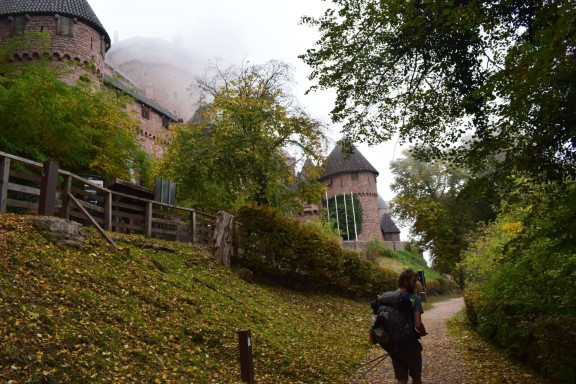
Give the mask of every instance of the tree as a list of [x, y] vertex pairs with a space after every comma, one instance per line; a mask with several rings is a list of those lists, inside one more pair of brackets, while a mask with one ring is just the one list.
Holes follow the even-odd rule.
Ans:
[[20, 40], [15, 40], [0, 49], [0, 67], [5, 75], [0, 77], [0, 150], [39, 161], [51, 160], [56, 162], [64, 169], [79, 173], [93, 173], [104, 177], [109, 180], [117, 178], [128, 179], [137, 159], [142, 164], [145, 156], [139, 148], [135, 134], [137, 123], [125, 110], [125, 99], [118, 97], [115, 92], [104, 90], [88, 76], [83, 76], [76, 84], [67, 84], [61, 80], [70, 68], [54, 66], [44, 60], [28, 64], [10, 64], [2, 60], [11, 49], [17, 49], [20, 45]]
[[415, 156], [426, 160], [442, 158], [455, 161], [476, 172], [487, 170], [505, 174], [519, 171], [550, 179], [560, 179], [576, 176], [576, 152], [574, 140], [576, 127], [576, 5], [573, 1], [495, 0], [472, 1], [416, 0], [332, 0], [332, 7], [320, 18], [304, 17], [302, 22], [319, 29], [319, 41], [301, 57], [313, 69], [310, 78], [319, 81], [313, 89], [335, 88], [338, 96], [332, 114], [333, 121], [344, 123], [344, 130], [351, 139], [375, 143], [389, 140], [398, 134], [402, 142], [413, 143]]
[[[296, 178], [295, 167], [306, 158], [320, 162], [325, 142], [325, 138], [321, 124], [308, 116], [296, 103], [287, 90], [291, 80], [291, 68], [287, 65], [273, 60], [263, 65], [246, 65], [240, 68], [232, 66], [223, 69], [216, 64], [204, 78], [198, 78], [195, 85], [202, 95], [203, 105], [191, 122], [179, 127], [165, 157], [166, 175], [179, 183], [195, 205], [211, 210], [236, 208], [247, 200], [260, 205], [269, 205], [280, 208], [287, 212], [299, 210], [302, 203], [319, 202], [324, 186], [317, 182], [319, 168], [310, 166], [306, 171], [308, 178], [302, 179]], [[294, 150], [300, 158], [294, 160], [287, 150]]]
[[392, 212], [405, 224], [412, 224], [411, 233], [418, 241], [420, 246], [430, 251], [434, 268], [442, 272], [459, 275], [457, 264], [461, 261], [461, 255], [469, 243], [469, 233], [475, 229], [478, 222], [486, 221], [494, 217], [489, 201], [472, 193], [475, 187], [471, 178], [465, 171], [441, 162], [428, 163], [416, 160], [407, 149], [404, 153], [405, 158], [392, 162], [391, 169], [394, 176], [394, 183], [390, 186], [396, 194], [391, 203]]

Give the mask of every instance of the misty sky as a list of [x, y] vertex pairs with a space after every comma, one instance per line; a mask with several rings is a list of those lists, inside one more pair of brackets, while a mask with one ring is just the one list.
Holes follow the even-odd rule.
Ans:
[[[329, 136], [334, 140], [341, 138], [340, 127], [330, 123], [329, 113], [333, 105], [334, 93], [328, 91], [305, 96], [305, 92], [311, 84], [306, 77], [311, 70], [296, 57], [313, 46], [319, 35], [314, 30], [298, 23], [303, 15], [320, 16], [330, 3], [317, 0], [211, 0], [207, 1], [151, 0], [88, 0], [93, 9], [113, 40], [117, 30], [120, 41], [135, 36], [160, 38], [171, 42], [176, 37], [182, 40], [184, 46], [201, 62], [218, 57], [231, 64], [240, 64], [244, 61], [261, 64], [273, 59], [285, 61], [295, 67], [296, 84], [293, 91], [300, 103], [311, 116], [322, 121], [330, 127]], [[400, 149], [392, 142], [373, 147], [358, 145], [359, 149], [380, 173], [378, 190], [387, 202], [394, 196], [388, 187], [392, 181], [388, 162], [400, 156]], [[403, 240], [407, 238], [407, 230], [401, 227]]]

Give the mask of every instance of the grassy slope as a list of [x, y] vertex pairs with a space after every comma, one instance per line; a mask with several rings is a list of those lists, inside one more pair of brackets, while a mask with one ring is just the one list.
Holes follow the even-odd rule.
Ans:
[[378, 259], [378, 263], [381, 267], [386, 268], [398, 273], [407, 268], [411, 268], [415, 271], [424, 271], [426, 279], [429, 280], [437, 279], [441, 277], [439, 273], [429, 268], [423, 257], [408, 251], [394, 251], [394, 258], [386, 257], [381, 257]]
[[240, 383], [236, 331], [245, 328], [252, 329], [256, 380], [260, 383], [337, 383], [347, 376], [352, 366], [363, 359], [368, 348], [367, 335], [369, 309], [367, 304], [319, 294], [309, 295], [247, 283], [209, 258], [206, 250], [200, 247], [153, 241], [178, 250], [176, 254], [145, 249], [122, 241], [129, 240], [140, 245], [149, 240], [134, 236], [114, 236], [120, 245], [130, 249], [130, 253], [111, 251], [94, 231], [87, 230], [88, 242], [82, 249], [55, 246], [32, 228], [31, 219], [0, 214], [0, 355], [0, 382], [115, 383]]

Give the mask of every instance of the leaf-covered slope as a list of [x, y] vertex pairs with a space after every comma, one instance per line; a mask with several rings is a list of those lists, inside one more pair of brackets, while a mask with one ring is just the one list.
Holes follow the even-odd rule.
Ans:
[[367, 304], [324, 295], [308, 295], [246, 283], [233, 273], [211, 260], [205, 249], [195, 246], [153, 241], [178, 251], [174, 254], [142, 247], [148, 240], [140, 237], [115, 235], [116, 240], [131, 251], [112, 252], [94, 231], [87, 230], [88, 242], [82, 249], [56, 246], [33, 229], [30, 218], [0, 214], [0, 377], [0, 382], [117, 383], [232, 383], [240, 382], [236, 331], [246, 328], [252, 329], [256, 378], [259, 383], [336, 383], [348, 376], [348, 371], [367, 351]]

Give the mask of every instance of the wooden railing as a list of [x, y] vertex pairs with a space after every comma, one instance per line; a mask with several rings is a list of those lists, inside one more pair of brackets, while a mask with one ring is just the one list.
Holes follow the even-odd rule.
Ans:
[[166, 204], [109, 190], [67, 171], [59, 170], [55, 163], [48, 162], [43, 164], [6, 153], [0, 151], [0, 213], [10, 212], [24, 214], [36, 214], [60, 217], [77, 221], [87, 226], [88, 221], [84, 213], [69, 198], [69, 192], [103, 229], [114, 232], [129, 233], [184, 242], [210, 243], [214, 226], [216, 221], [216, 216], [193, 209]]

